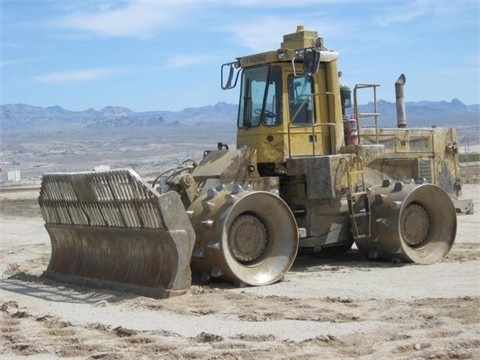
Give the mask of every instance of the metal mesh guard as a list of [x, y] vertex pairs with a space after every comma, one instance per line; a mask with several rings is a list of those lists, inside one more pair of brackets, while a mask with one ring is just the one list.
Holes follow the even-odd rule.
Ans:
[[159, 194], [149, 185], [142, 180], [133, 170], [127, 169], [106, 172], [56, 173], [44, 174], [40, 193], [39, 202], [43, 217], [47, 225], [74, 225], [108, 227], [136, 228], [151, 229], [164, 229], [165, 225], [158, 204]]

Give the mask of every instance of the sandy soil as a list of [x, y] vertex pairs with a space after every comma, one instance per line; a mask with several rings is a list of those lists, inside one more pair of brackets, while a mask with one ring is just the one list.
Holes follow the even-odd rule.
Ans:
[[451, 252], [442, 263], [429, 266], [368, 262], [354, 249], [343, 257], [334, 260], [299, 258], [283, 282], [264, 287], [233, 288], [227, 284], [193, 285], [189, 293], [181, 297], [159, 300], [106, 291], [62, 285], [40, 277], [48, 265], [50, 244], [36, 201], [38, 188], [0, 189], [0, 355], [4, 358], [50, 359], [54, 358], [89, 359], [335, 359], [480, 359], [480, 184], [464, 186], [464, 195], [475, 199], [476, 214], [458, 217], [457, 240]]

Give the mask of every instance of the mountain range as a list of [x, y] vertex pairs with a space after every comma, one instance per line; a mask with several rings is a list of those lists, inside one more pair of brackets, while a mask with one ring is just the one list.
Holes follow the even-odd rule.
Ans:
[[[213, 124], [236, 124], [238, 105], [221, 102], [213, 105], [184, 109], [180, 111], [150, 111], [136, 112], [124, 107], [114, 106], [108, 106], [100, 110], [90, 109], [82, 111], [70, 111], [59, 106], [41, 107], [24, 104], [10, 104], [0, 105], [0, 127], [3, 131], [14, 130], [42, 130], [54, 129], [61, 131], [80, 129], [89, 129], [136, 128], [164, 126], [197, 126]], [[472, 105], [465, 105], [458, 98], [449, 102], [445, 101], [436, 102], [430, 101], [406, 102], [407, 126], [427, 126], [478, 127], [480, 116], [480, 104]], [[382, 114], [379, 121], [380, 126], [388, 127], [396, 126], [396, 104], [381, 100], [377, 102], [377, 112]], [[359, 106], [359, 112], [373, 112], [373, 103]]]

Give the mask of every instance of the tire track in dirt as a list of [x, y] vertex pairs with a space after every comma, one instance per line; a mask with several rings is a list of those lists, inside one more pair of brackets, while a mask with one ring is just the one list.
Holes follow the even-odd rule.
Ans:
[[[52, 282], [39, 276], [48, 265], [49, 245], [44, 241], [33, 244], [29, 234], [39, 232], [38, 220], [30, 215], [33, 203], [9, 203], [11, 235], [0, 252], [0, 354], [8, 358], [37, 358], [128, 359], [155, 358], [182, 359], [193, 358], [201, 360], [212, 359], [328, 359], [337, 358], [354, 359], [480, 359], [480, 287], [478, 281], [480, 246], [478, 240], [478, 215], [459, 218], [458, 240], [443, 263], [427, 267], [365, 261], [355, 250], [337, 259], [299, 259], [283, 282], [266, 287], [236, 289], [226, 284], [213, 283], [208, 286], [196, 282], [187, 295], [170, 299], [156, 300], [125, 294], [84, 288]], [[478, 186], [465, 187], [478, 194]]]

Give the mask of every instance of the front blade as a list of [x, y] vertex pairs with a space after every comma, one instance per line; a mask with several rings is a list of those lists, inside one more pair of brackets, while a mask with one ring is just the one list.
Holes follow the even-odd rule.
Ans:
[[162, 298], [185, 293], [191, 284], [190, 260], [195, 238], [194, 232], [178, 193], [172, 192], [161, 195], [145, 182], [132, 170], [117, 170], [118, 171], [51, 174], [44, 175], [39, 199], [40, 206], [52, 244], [52, 255], [45, 276], [64, 282], [97, 287], [107, 287], [151, 297]]

